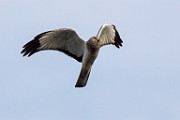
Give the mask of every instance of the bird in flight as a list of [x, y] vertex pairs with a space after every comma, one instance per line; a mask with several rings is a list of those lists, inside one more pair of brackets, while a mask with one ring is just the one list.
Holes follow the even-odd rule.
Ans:
[[35, 38], [23, 46], [23, 50], [20, 52], [25, 56], [30, 56], [37, 52], [45, 50], [56, 50], [62, 52], [78, 61], [78, 62], [82, 62], [82, 66], [79, 77], [75, 86], [76, 87], [84, 87], [86, 84], [91, 71], [91, 68], [94, 62], [98, 55], [99, 51], [100, 48], [105, 45], [112, 44], [116, 46], [118, 48], [122, 47], [123, 42], [114, 24], [105, 24], [100, 27], [100, 28], [96, 36], [91, 37], [88, 41], [84, 41], [77, 33], [74, 29], [68, 28], [62, 28], [49, 31], [40, 34], [34, 37]]

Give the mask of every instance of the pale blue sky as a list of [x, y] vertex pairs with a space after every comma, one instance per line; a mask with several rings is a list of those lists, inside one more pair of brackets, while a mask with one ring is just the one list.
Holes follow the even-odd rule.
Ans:
[[[0, 0], [0, 24], [1, 28], [0, 41], [0, 108], [0, 120], [179, 120], [180, 118], [180, 23], [180, 0], [132, 0], [92, 0], [88, 1], [82, 0], [31, 0], [27, 1], [23, 0]], [[77, 30], [81, 37], [87, 40], [90, 37], [96, 34], [100, 26], [105, 23], [111, 23], [115, 24], [124, 42], [123, 48], [117, 49], [113, 46], [107, 46], [101, 49], [99, 56], [95, 62], [86, 88], [79, 89], [73, 88], [79, 75], [81, 64], [69, 57], [61, 53], [49, 51], [38, 53], [29, 58], [21, 56], [20, 52], [23, 45], [29, 41], [36, 35], [42, 32], [53, 29], [63, 27], [71, 27]]]

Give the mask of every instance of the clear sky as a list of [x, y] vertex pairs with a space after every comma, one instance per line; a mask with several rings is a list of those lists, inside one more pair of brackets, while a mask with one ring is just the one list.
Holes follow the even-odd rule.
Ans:
[[[0, 120], [180, 120], [180, 1], [178, 0], [79, 0], [31, 0], [27, 1], [23, 0], [0, 0], [0, 95]], [[50, 51], [42, 52], [36, 54], [29, 58], [21, 55], [22, 46], [29, 41], [36, 35], [45, 31], [63, 27], [70, 27], [76, 29], [82, 38], [86, 40], [92, 36], [97, 34], [99, 27], [105, 23], [111, 23], [115, 24], [124, 42], [123, 48], [119, 49], [111, 45], [102, 48], [98, 57], [94, 64], [86, 87], [79, 89], [75, 88], [74, 86], [79, 75], [81, 64], [62, 53]]]

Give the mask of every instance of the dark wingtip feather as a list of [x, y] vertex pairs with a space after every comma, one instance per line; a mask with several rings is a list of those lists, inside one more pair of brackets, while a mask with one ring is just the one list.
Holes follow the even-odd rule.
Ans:
[[123, 46], [122, 43], [123, 43], [122, 39], [121, 39], [119, 34], [118, 31], [117, 31], [115, 26], [113, 25], [115, 32], [115, 45], [118, 49], [119, 48]]
[[33, 54], [39, 50], [37, 50], [40, 46], [40, 44], [38, 40], [36, 39], [33, 40], [24, 45], [23, 48], [25, 48], [21, 51], [21, 55], [22, 53], [24, 57], [25, 56], [27, 55], [28, 57], [32, 55]]
[[24, 57], [25, 56], [27, 55], [28, 57], [39, 51], [38, 49], [40, 46], [39, 39], [44, 35], [49, 32], [50, 32], [52, 31], [49, 31], [42, 33], [38, 35], [32, 40], [24, 45], [23, 48], [25, 48], [21, 51], [21, 55], [22, 53]]

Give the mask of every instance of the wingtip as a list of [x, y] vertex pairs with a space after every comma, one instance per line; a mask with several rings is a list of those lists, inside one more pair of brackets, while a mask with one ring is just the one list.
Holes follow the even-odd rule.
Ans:
[[19, 53], [22, 54], [23, 57], [27, 56], [28, 57], [29, 57], [35, 53], [37, 51], [28, 51], [25, 49], [24, 49]]
[[122, 47], [123, 45], [122, 46], [123, 41], [120, 36], [115, 26], [116, 25], [113, 25], [115, 32], [115, 46], [118, 48]]
[[24, 48], [20, 53], [20, 55], [21, 53], [24, 58], [26, 55]]

